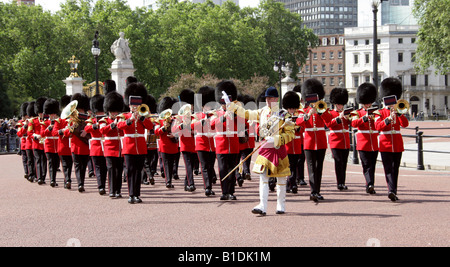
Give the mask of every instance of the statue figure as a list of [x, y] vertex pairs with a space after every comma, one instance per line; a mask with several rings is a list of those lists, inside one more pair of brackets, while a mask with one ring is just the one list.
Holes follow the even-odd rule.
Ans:
[[130, 60], [131, 58], [131, 51], [129, 47], [129, 40], [124, 38], [125, 34], [124, 32], [120, 32], [119, 34], [120, 38], [115, 41], [112, 45], [111, 47], [111, 51], [115, 56], [117, 61], [118, 60]]

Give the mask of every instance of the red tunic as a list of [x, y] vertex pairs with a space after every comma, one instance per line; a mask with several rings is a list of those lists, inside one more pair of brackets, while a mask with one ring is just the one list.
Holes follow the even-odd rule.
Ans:
[[122, 151], [123, 154], [136, 155], [147, 155], [147, 146], [145, 136], [145, 129], [149, 130], [153, 129], [153, 124], [150, 118], [146, 118], [143, 122], [138, 119], [132, 120], [131, 121], [132, 113], [124, 114], [125, 119], [117, 123], [117, 127], [124, 132], [124, 136], [121, 143], [123, 144]]
[[357, 112], [358, 116], [352, 120], [352, 127], [359, 129], [356, 136], [357, 138], [357, 150], [366, 151], [378, 151], [378, 132], [375, 128], [375, 121], [371, 116], [367, 120], [362, 117], [366, 115], [367, 111], [363, 109], [359, 109]]
[[409, 126], [409, 120], [404, 116], [397, 116], [395, 123], [393, 123], [387, 119], [391, 113], [390, 109], [386, 108], [379, 110], [380, 115], [376, 115], [375, 122], [375, 128], [380, 131], [379, 136], [379, 152], [404, 152], [404, 145], [402, 136], [400, 132], [400, 127], [405, 128]]
[[62, 135], [59, 134], [60, 129], [63, 133], [65, 131], [64, 130], [67, 125], [67, 121], [64, 119], [55, 119], [55, 124], [52, 131], [52, 135], [54, 136], [58, 136], [58, 146], [57, 144], [58, 149], [57, 151], [59, 156], [71, 156], [70, 141], [69, 137], [64, 136], [64, 134]]
[[237, 122], [237, 116], [234, 116], [234, 119], [231, 119], [227, 116], [224, 117], [225, 113], [222, 109], [222, 111], [218, 111], [218, 118], [213, 119], [211, 122], [211, 129], [215, 131], [215, 135], [216, 153], [219, 154], [239, 154], [239, 139], [237, 129], [238, 131]]
[[[304, 139], [304, 150], [312, 150], [327, 149], [327, 138], [325, 128], [325, 121], [331, 120], [331, 116], [327, 109], [327, 111], [320, 115], [318, 114], [312, 114], [308, 120], [304, 120], [304, 116], [300, 116], [296, 121], [296, 125], [305, 128]], [[309, 113], [311, 107], [305, 108], [305, 113]]]
[[330, 129], [330, 132], [328, 138], [329, 143], [331, 148], [338, 149], [350, 149], [349, 121], [345, 118], [339, 118], [340, 113], [335, 110], [330, 110], [329, 112], [333, 118], [328, 122], [326, 122], [326, 126]]
[[203, 112], [199, 120], [191, 124], [191, 126], [193, 130], [195, 138], [195, 150], [198, 151], [203, 151], [214, 152], [215, 150], [214, 135], [215, 135], [213, 130], [211, 130], [210, 122], [210, 118], [202, 121], [206, 116]]
[[48, 119], [44, 121], [45, 125], [46, 126], [43, 126], [42, 136], [45, 137], [44, 150], [47, 153], [58, 153], [58, 135], [54, 135], [53, 131], [54, 125], [51, 125], [52, 121]]
[[112, 129], [111, 124], [115, 121], [107, 116], [99, 121], [99, 130], [104, 140], [103, 143], [103, 153], [105, 157], [121, 157], [121, 136], [123, 136], [123, 132], [116, 126]]
[[88, 121], [86, 126], [85, 126], [84, 130], [91, 135], [91, 139], [89, 140], [90, 156], [104, 156], [102, 142], [102, 134], [98, 126], [97, 129], [94, 129], [93, 125], [97, 124], [97, 122], [96, 118], [93, 118]]
[[29, 130], [28, 135], [32, 134], [32, 149], [43, 150], [44, 150], [44, 144], [42, 144], [40, 143], [40, 139], [37, 137], [41, 136], [42, 138], [42, 133], [41, 131], [43, 127], [40, 126], [42, 126], [41, 123], [42, 122], [39, 117], [37, 117], [32, 120], [31, 127], [29, 126], [30, 132]]
[[172, 137], [169, 136], [169, 133], [164, 130], [164, 120], [160, 120], [160, 123], [157, 127], [156, 125], [155, 134], [161, 138], [158, 141], [158, 147], [160, 152], [170, 154], [175, 154], [179, 152], [179, 148], [178, 139], [177, 139], [170, 134]]

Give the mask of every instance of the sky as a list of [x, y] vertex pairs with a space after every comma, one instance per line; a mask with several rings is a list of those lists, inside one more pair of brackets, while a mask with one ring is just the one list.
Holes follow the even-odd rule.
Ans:
[[[60, 4], [61, 3], [65, 2], [65, 0], [36, 0], [36, 5], [41, 5], [44, 9], [45, 10], [49, 10], [53, 12], [59, 10]], [[240, 0], [240, 6], [243, 7], [248, 7], [246, 6], [254, 7], [258, 6], [260, 0]], [[143, 2], [143, 0], [129, 0], [127, 1], [131, 8], [134, 9], [138, 6], [142, 6]], [[11, 2], [11, 0], [0, 0], [0, 2]]]

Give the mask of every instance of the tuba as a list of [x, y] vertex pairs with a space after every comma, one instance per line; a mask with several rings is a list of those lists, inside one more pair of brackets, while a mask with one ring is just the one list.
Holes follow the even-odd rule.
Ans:
[[78, 113], [77, 108], [78, 102], [79, 101], [75, 100], [71, 102], [62, 110], [61, 115], [61, 119], [69, 119], [76, 125], [80, 123], [81, 121], [78, 117]]
[[407, 113], [410, 107], [410, 105], [408, 101], [403, 99], [399, 99], [401, 100], [398, 100], [394, 107], [394, 109], [398, 114], [402, 114], [402, 115]]

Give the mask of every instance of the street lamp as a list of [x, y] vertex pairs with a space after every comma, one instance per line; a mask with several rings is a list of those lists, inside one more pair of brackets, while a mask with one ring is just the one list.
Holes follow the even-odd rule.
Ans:
[[282, 61], [281, 55], [279, 58], [279, 61], [275, 61], [274, 64], [274, 71], [279, 73], [279, 100], [280, 98], [279, 105], [281, 110], [282, 108], [282, 104], [281, 97], [282, 93], [281, 89], [282, 83], [282, 73], [287, 70], [286, 66], [286, 62]]
[[378, 8], [380, 4], [384, 1], [389, 1], [387, 0], [374, 0], [372, 4], [373, 12], [374, 16], [373, 41], [373, 78], [374, 84], [378, 91], [379, 80], [378, 79], [378, 46], [377, 25], [377, 18]]
[[100, 32], [96, 31], [94, 39], [92, 42], [93, 45], [91, 50], [92, 54], [93, 55], [95, 60], [96, 76], [96, 95], [100, 94], [99, 93], [99, 87], [98, 68], [98, 58], [101, 52], [99, 45], [98, 37], [99, 33]]

